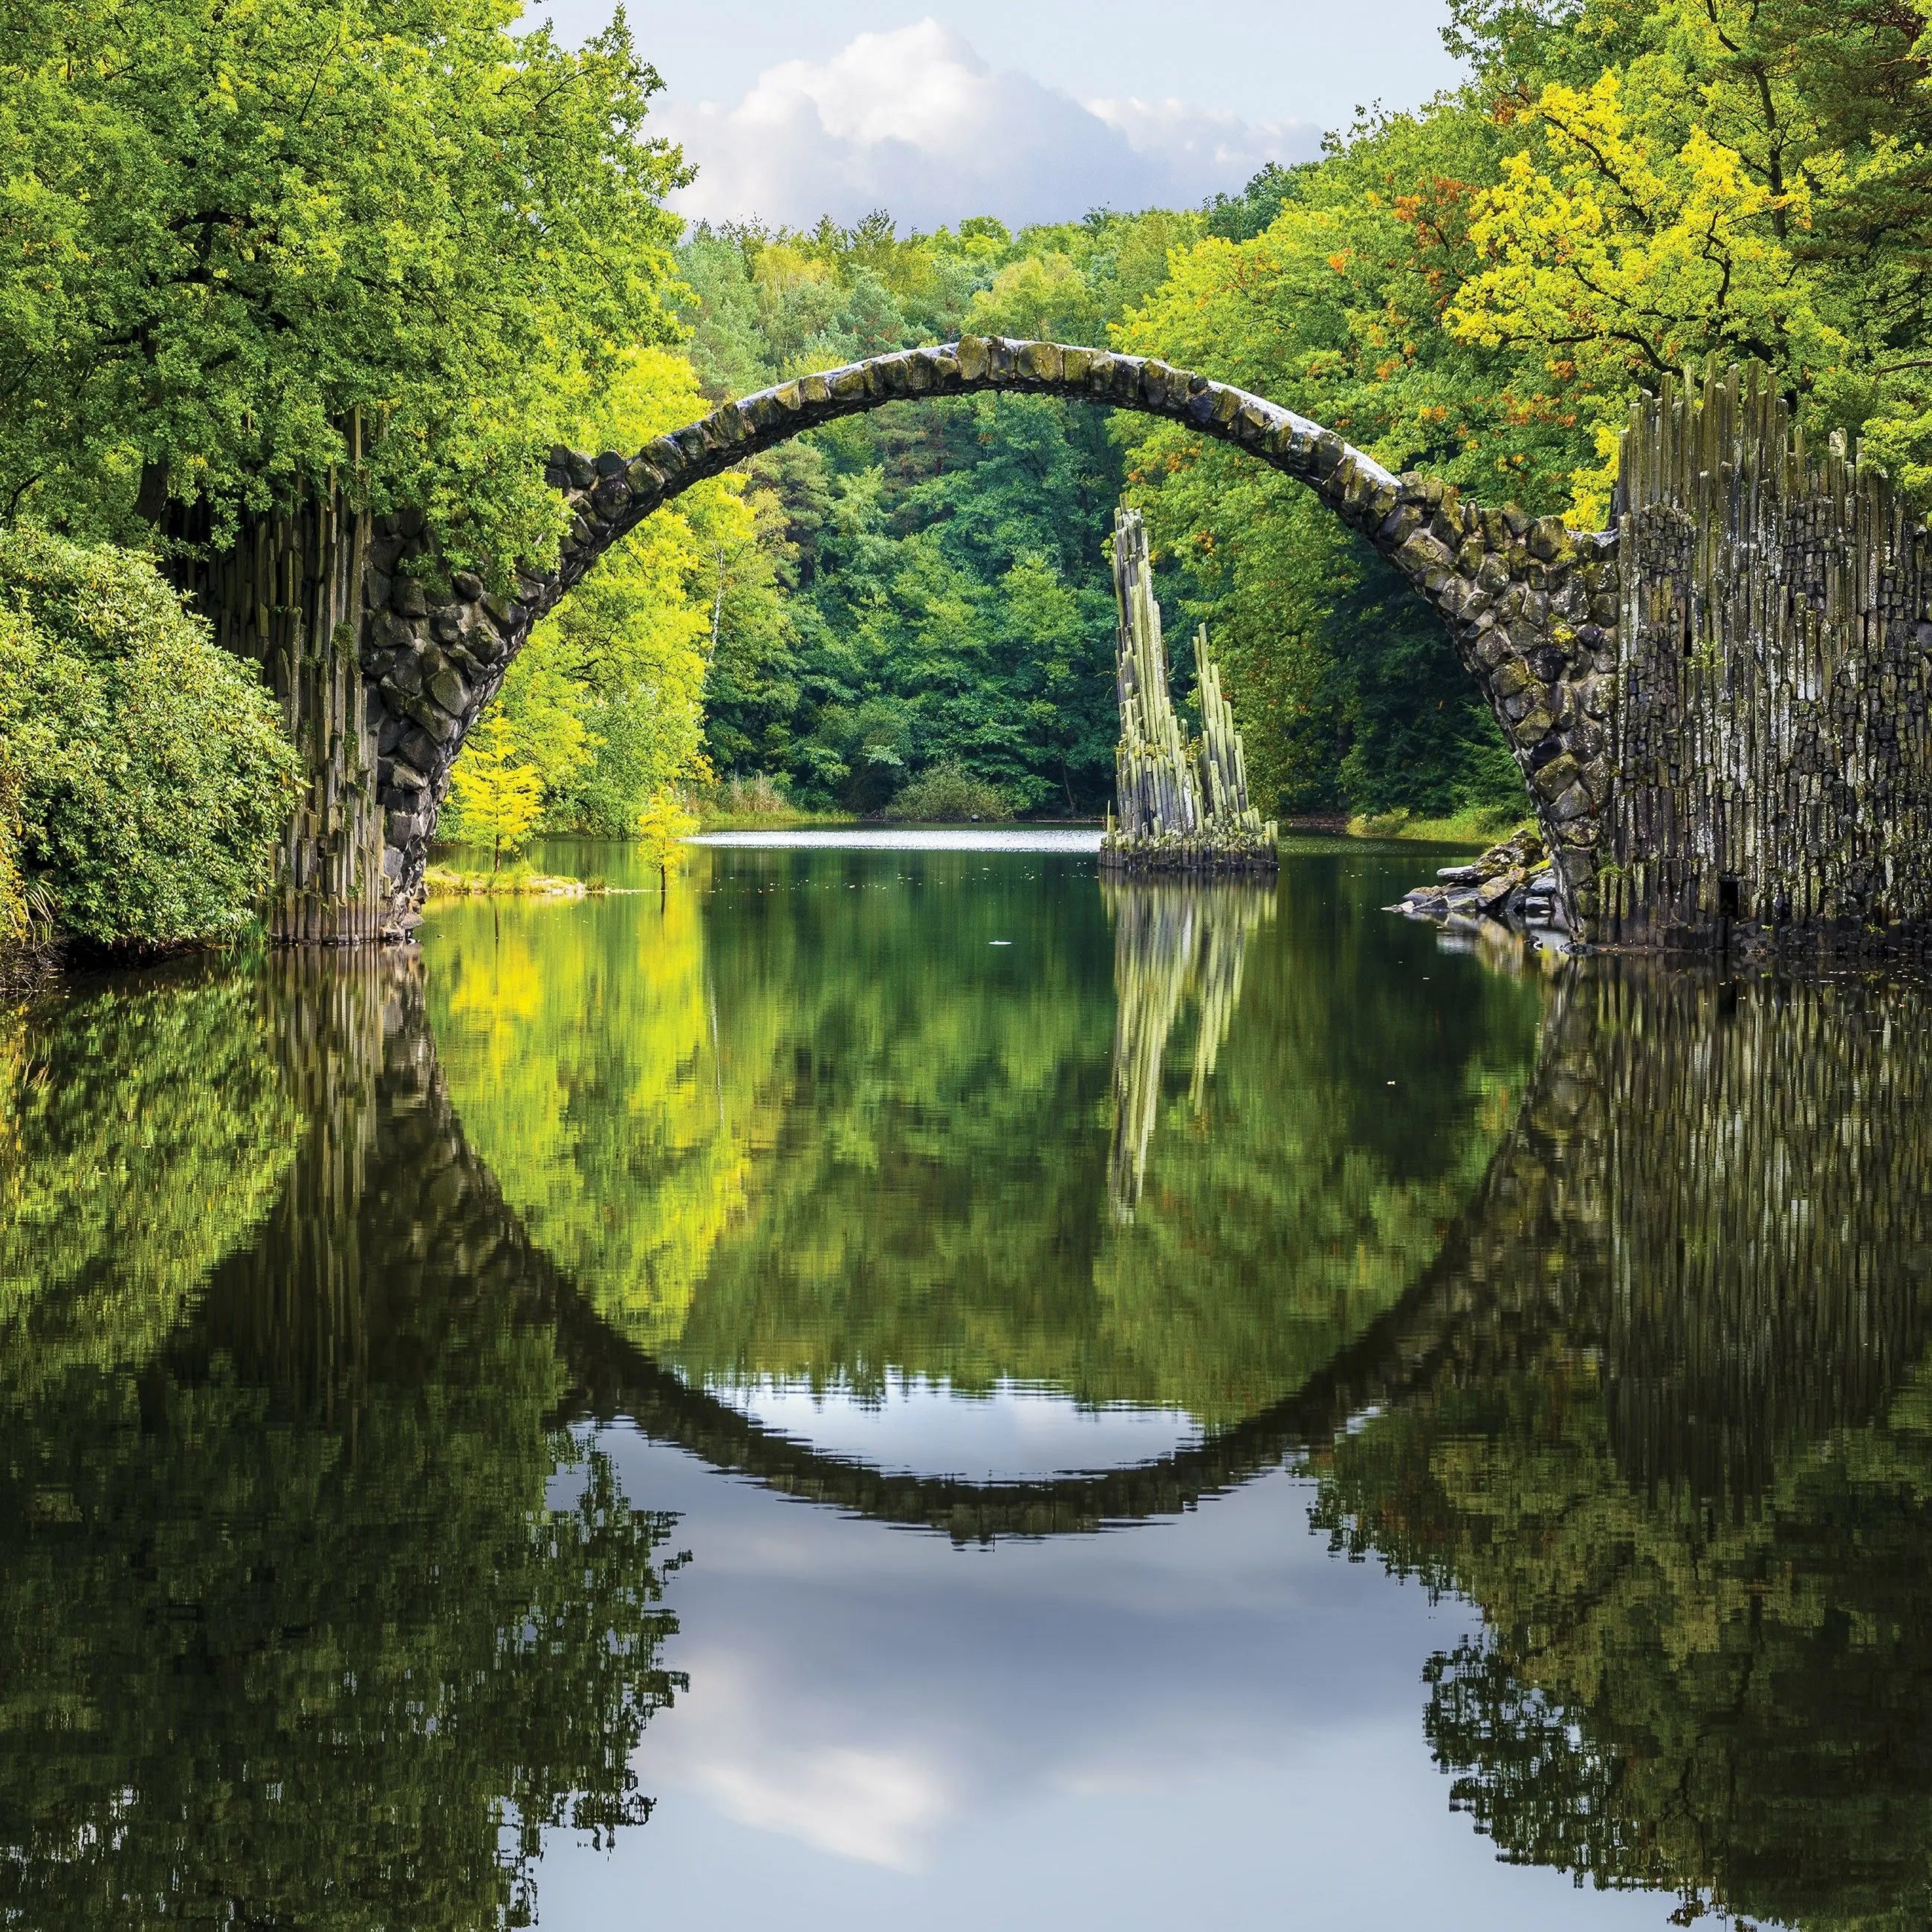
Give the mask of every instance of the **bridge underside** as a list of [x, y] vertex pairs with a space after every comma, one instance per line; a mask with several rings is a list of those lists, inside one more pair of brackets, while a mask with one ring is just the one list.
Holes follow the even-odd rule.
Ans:
[[[893, 401], [1003, 391], [1048, 394], [1170, 418], [1298, 479], [1407, 578], [1436, 611], [1512, 750], [1558, 875], [1562, 922], [1576, 943], [1641, 948], [1754, 938], [1913, 938], [1932, 918], [1931, 568], [1925, 531], [1878, 476], [1836, 453], [1814, 466], [1763, 372], [1738, 372], [1639, 404], [1627, 439], [1617, 530], [1595, 534], [1468, 500], [1433, 478], [1394, 475], [1333, 433], [1266, 399], [1154, 360], [1049, 343], [970, 338], [806, 376], [736, 402], [634, 454], [554, 452], [547, 472], [569, 516], [554, 570], [520, 572], [502, 596], [469, 573], [442, 574], [418, 514], [368, 518], [338, 503], [274, 562], [275, 593], [213, 598], [225, 642], [268, 667], [312, 769], [312, 794], [292, 833], [278, 931], [284, 939], [340, 943], [404, 934], [418, 912], [430, 844], [460, 745], [536, 625], [641, 520], [688, 488], [808, 429]], [[242, 569], [248, 543], [206, 575]]]

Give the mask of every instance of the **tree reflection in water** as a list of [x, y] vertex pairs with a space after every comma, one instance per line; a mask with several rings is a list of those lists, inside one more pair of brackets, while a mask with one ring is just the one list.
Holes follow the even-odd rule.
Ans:
[[[460, 1150], [421, 1022], [419, 982], [406, 963], [280, 956], [257, 980], [183, 976], [74, 999], [38, 1035], [30, 1076], [10, 1067], [9, 1198], [32, 1204], [82, 1160], [140, 1192], [100, 1210], [158, 1231], [120, 1271], [106, 1268], [98, 1228], [26, 1243], [0, 1376], [7, 1423], [0, 1506], [0, 1918], [63, 1929], [198, 1922], [458, 1929], [532, 1921], [532, 1868], [547, 1826], [604, 1834], [647, 1814], [628, 1762], [644, 1724], [676, 1688], [657, 1657], [670, 1624], [659, 1602], [668, 1520], [630, 1505], [605, 1460], [561, 1430], [570, 1380], [514, 1230]], [[153, 1318], [118, 1318], [119, 1296], [83, 1290], [98, 1278], [157, 1290]], [[265, 1175], [281, 1184], [259, 1238], [220, 1258], [267, 1208]]]
[[1432, 1664], [1427, 1732], [1454, 1796], [1510, 1859], [1562, 1867], [1598, 1883], [1677, 1891], [1683, 1923], [1708, 1910], [1811, 1928], [1923, 1926], [1932, 1916], [1932, 1171], [1925, 1154], [1932, 1082], [1924, 992], [1909, 986], [1670, 976], [1604, 964], [1578, 971], [1554, 1013], [1535, 1094], [1468, 1256], [1469, 1320], [1455, 1361], [1317, 1456], [1323, 1518], [1339, 1545], [1473, 1598], [1484, 1615], [1481, 1634]]
[[[1058, 1390], [1082, 1406], [1166, 1408], [1220, 1430], [1293, 1393], [1402, 1299], [1472, 1196], [1520, 1100], [1538, 1037], [1536, 988], [1471, 970], [1465, 998], [1438, 1010], [1418, 1004], [1409, 974], [1367, 938], [1366, 884], [1343, 882], [1365, 902], [1323, 901], [1311, 886], [1288, 932], [1251, 898], [1199, 898], [1175, 956], [1208, 1003], [1194, 1096], [1147, 1148], [1147, 1208], [1122, 1223], [1107, 1208], [1114, 1140], [1116, 986], [1124, 1009], [1156, 996], [1131, 958], [1172, 932], [1158, 886], [1111, 925], [1088, 868], [1042, 884], [1017, 866], [982, 872], [980, 854], [934, 857], [910, 880], [890, 859], [840, 851], [742, 855], [711, 900], [604, 901], [562, 917], [460, 907], [441, 914], [428, 992], [438, 1050], [466, 1134], [530, 1234], [614, 1329], [696, 1385], [741, 1388], [772, 1381], [875, 1401], [895, 1379], [941, 1383], [956, 1397], [1016, 1384]], [[1130, 1100], [1150, 1121], [1158, 1092], [1151, 1072]], [[1414, 1078], [1397, 1107], [1384, 1083], [1392, 1065]], [[1224, 1023], [1237, 1046], [1205, 1079]]]
[[232, 971], [152, 975], [99, 986], [78, 999], [46, 998], [0, 1012], [0, 1356], [16, 1385], [28, 1373], [55, 1385], [70, 1367], [145, 1360], [184, 1316], [213, 1266], [243, 1242], [280, 1193], [306, 1126], [274, 1052], [268, 1012], [253, 974]]

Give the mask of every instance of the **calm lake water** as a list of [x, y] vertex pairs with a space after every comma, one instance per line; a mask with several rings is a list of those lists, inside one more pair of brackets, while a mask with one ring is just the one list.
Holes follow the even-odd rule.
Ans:
[[287, 956], [82, 982], [0, 1020], [0, 1923], [52, 1929], [206, 1922], [298, 1928], [1180, 1928], [1922, 1927], [1932, 1922], [1932, 1004], [1895, 982], [1772, 981], [1479, 956], [1378, 910], [1442, 858], [1310, 842], [1264, 887], [1103, 884], [1080, 839], [973, 849], [848, 841], [702, 847], [668, 895], [621, 850], [538, 855], [634, 889], [584, 902], [439, 905], [415, 957]]

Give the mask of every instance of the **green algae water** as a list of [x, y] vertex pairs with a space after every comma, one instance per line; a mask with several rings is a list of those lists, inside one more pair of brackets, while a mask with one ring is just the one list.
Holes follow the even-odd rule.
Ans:
[[1103, 884], [1084, 834], [726, 841], [697, 847], [666, 892], [625, 848], [549, 848], [541, 864], [606, 878], [608, 896], [435, 905], [415, 955], [289, 955], [80, 980], [0, 1018], [0, 1919], [23, 1926], [932, 1925], [1918, 1926], [1932, 1919], [1932, 1002], [1909, 983], [1763, 980], [1484, 955], [1382, 913], [1428, 856], [1307, 842], [1267, 886]]

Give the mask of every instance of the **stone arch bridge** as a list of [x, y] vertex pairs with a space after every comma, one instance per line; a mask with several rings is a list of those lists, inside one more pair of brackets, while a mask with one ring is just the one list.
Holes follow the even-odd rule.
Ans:
[[341, 502], [308, 510], [205, 567], [200, 584], [225, 644], [268, 666], [312, 772], [310, 795], [291, 830], [277, 930], [289, 940], [347, 944], [400, 936], [419, 906], [429, 844], [460, 744], [534, 627], [631, 529], [686, 490], [806, 430], [895, 401], [1004, 391], [1054, 395], [1171, 418], [1298, 479], [1408, 579], [1435, 610], [1511, 747], [1558, 872], [1563, 919], [1579, 943], [1630, 946], [1724, 943], [1734, 931], [1806, 942], [1915, 931], [1932, 916], [1932, 539], [1882, 477], [1835, 447], [1816, 463], [1761, 370], [1671, 382], [1633, 408], [1613, 530], [1592, 534], [1469, 500], [1434, 478], [1392, 473], [1331, 431], [1268, 399], [1155, 360], [1048, 342], [969, 337], [801, 377], [734, 402], [634, 453], [553, 452], [546, 474], [571, 513], [554, 569], [520, 572], [508, 596], [467, 572], [440, 575], [420, 515], [363, 516]]

